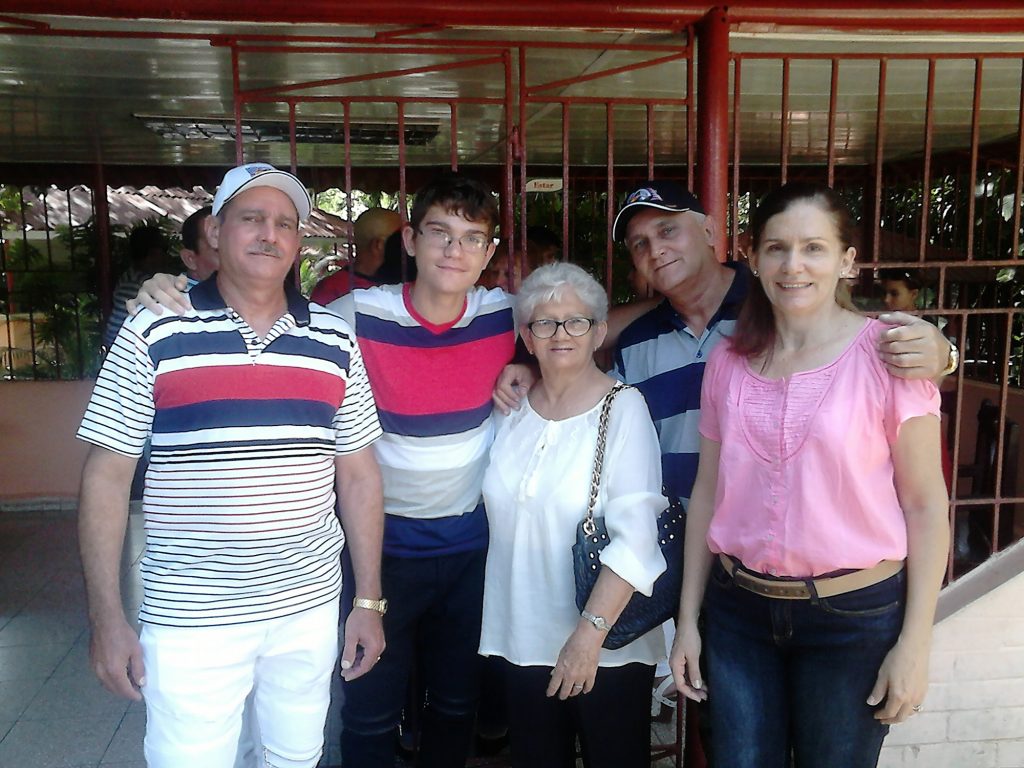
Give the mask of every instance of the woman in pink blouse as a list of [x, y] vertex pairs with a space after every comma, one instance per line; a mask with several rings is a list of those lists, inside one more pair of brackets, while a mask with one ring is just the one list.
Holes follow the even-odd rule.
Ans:
[[[677, 686], [691, 699], [709, 701], [715, 768], [805, 768], [867, 768], [875, 765], [888, 727], [919, 711], [927, 689], [931, 629], [948, 548], [947, 501], [940, 467], [938, 393], [932, 382], [899, 380], [887, 374], [875, 350], [883, 324], [853, 312], [840, 280], [854, 261], [849, 213], [832, 189], [808, 184], [788, 184], [766, 196], [753, 215], [751, 266], [755, 279], [730, 345], [717, 348], [709, 358], [702, 391], [700, 465], [688, 512], [683, 597], [671, 662]], [[703, 602], [706, 623], [703, 648], [696, 621]]]

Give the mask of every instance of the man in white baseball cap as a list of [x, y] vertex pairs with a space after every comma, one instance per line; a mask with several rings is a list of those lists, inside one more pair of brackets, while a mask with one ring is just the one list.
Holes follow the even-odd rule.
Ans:
[[[149, 768], [231, 768], [238, 750], [244, 701], [251, 691], [261, 755], [267, 764], [313, 768], [321, 757], [331, 678], [338, 650], [337, 621], [342, 577], [339, 555], [344, 545], [351, 551], [356, 593], [373, 608], [354, 608], [346, 623], [343, 662], [350, 680], [373, 668], [384, 648], [380, 570], [383, 518], [381, 478], [372, 445], [382, 433], [362, 358], [350, 324], [303, 297], [286, 279], [299, 251], [299, 221], [309, 215], [310, 199], [298, 178], [267, 165], [252, 164], [228, 171], [204, 226], [209, 242], [219, 255], [219, 270], [190, 290], [191, 307], [179, 317], [143, 310], [123, 324], [102, 369], [78, 435], [90, 445], [80, 496], [80, 545], [89, 606], [92, 667], [106, 689], [130, 699], [145, 699], [147, 718], [144, 751]], [[137, 459], [149, 437], [152, 447], [143, 500], [146, 533], [139, 637], [123, 613], [118, 569], [128, 515], [128, 491]]]
[[290, 198], [296, 209], [300, 222], [308, 220], [311, 210], [311, 200], [305, 187], [299, 179], [292, 174], [265, 163], [250, 163], [233, 168], [226, 173], [215, 195], [212, 207], [212, 215], [217, 216], [226, 204], [248, 189], [259, 187], [271, 187], [280, 190]]

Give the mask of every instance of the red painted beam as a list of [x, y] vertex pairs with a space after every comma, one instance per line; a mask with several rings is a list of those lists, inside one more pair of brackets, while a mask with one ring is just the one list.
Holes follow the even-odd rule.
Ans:
[[[168, 0], [157, 7], [149, 0], [9, 0], [4, 3], [4, 13], [162, 20], [206, 20], [326, 24], [396, 25], [402, 38], [415, 35], [419, 26], [426, 32], [442, 27], [561, 28], [605, 30], [681, 30], [705, 16], [714, 5], [695, 2], [595, 2], [587, 0], [566, 0], [555, 5], [546, 0], [480, 0], [471, 4], [456, 0], [427, 0], [411, 3], [406, 0], [377, 0], [371, 3], [338, 3], [334, 0], [308, 0], [300, 4], [289, 0], [265, 0], [259, 3], [244, 3], [233, 0]], [[849, 26], [867, 29], [1010, 32], [1024, 28], [1024, 9], [1018, 0], [820, 0], [809, 8], [805, 0], [742, 0], [728, 6], [732, 23], [758, 23], [823, 27]]]

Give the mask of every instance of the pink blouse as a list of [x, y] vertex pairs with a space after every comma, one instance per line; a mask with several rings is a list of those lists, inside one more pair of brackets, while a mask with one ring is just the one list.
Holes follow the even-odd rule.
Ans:
[[903, 560], [907, 553], [906, 523], [895, 490], [891, 447], [904, 420], [927, 414], [939, 415], [939, 393], [931, 381], [910, 381], [890, 376], [879, 359], [875, 341], [886, 326], [871, 319], [836, 360], [824, 366], [772, 381], [757, 374], [724, 343], [711, 353], [703, 379], [700, 433], [722, 444], [713, 516], [707, 539], [711, 552], [731, 554], [753, 570], [771, 575], [809, 577], [837, 570], [870, 568], [882, 560]]

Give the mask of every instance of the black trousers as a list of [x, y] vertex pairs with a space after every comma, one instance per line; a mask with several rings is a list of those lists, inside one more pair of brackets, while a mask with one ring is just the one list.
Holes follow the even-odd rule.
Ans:
[[650, 711], [655, 666], [635, 663], [619, 667], [603, 667], [598, 669], [593, 691], [563, 700], [545, 695], [550, 678], [551, 667], [518, 666], [505, 662], [510, 742], [513, 768], [574, 768], [576, 757], [576, 739], [579, 738], [584, 767], [589, 768], [646, 768], [650, 763]]
[[480, 636], [485, 550], [428, 558], [398, 558], [385, 555], [382, 562], [383, 591], [390, 603], [383, 622], [387, 646], [378, 664], [362, 678], [343, 684], [341, 755], [344, 768], [393, 768], [395, 761], [398, 726], [407, 698], [408, 683], [414, 660], [426, 692], [426, 706], [420, 723], [419, 768], [464, 768], [470, 748], [479, 691], [481, 657], [477, 654]]

